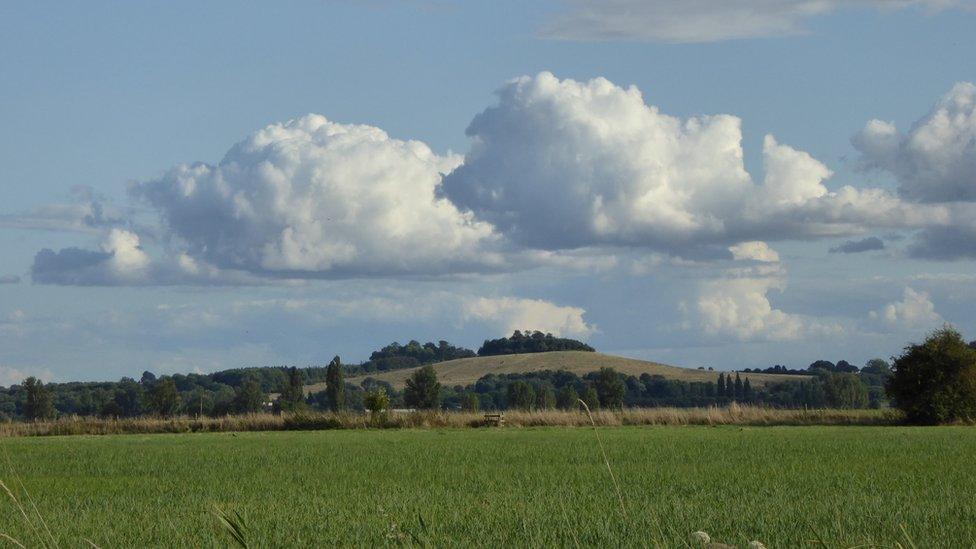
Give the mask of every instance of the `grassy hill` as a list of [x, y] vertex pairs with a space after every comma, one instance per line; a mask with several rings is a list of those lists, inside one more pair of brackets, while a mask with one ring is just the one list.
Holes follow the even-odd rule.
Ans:
[[[638, 376], [644, 373], [685, 381], [716, 381], [720, 372], [676, 367], [658, 363], [598, 353], [577, 351], [554, 352], [491, 356], [460, 359], [433, 364], [441, 384], [448, 386], [472, 384], [483, 376], [490, 373], [498, 374], [519, 373], [547, 370], [564, 370], [580, 375], [606, 367], [610, 367], [624, 374]], [[406, 380], [417, 368], [412, 368], [369, 374], [374, 378], [389, 382], [398, 389], [403, 389]], [[753, 385], [761, 386], [770, 381], [803, 380], [804, 376], [761, 374], [742, 374], [744, 378], [748, 377]], [[307, 394], [325, 390], [325, 383], [305, 386]], [[367, 375], [347, 378], [349, 382], [359, 384]]]

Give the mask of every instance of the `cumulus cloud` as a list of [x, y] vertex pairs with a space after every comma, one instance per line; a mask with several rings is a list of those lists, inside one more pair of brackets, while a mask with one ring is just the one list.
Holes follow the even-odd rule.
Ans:
[[910, 287], [906, 287], [901, 301], [891, 302], [878, 311], [871, 311], [869, 317], [884, 327], [891, 329], [906, 329], [913, 330], [937, 328], [939, 324], [944, 322], [943, 318], [937, 313], [928, 293], [916, 291]]
[[495, 269], [503, 259], [490, 249], [498, 240], [491, 226], [458, 209], [446, 199], [435, 196], [442, 175], [458, 165], [460, 157], [435, 155], [423, 142], [396, 140], [372, 126], [338, 124], [318, 115], [309, 115], [281, 124], [269, 125], [233, 147], [218, 165], [178, 165], [159, 178], [135, 185], [132, 193], [160, 211], [166, 229], [185, 243], [187, 256], [221, 267], [257, 273], [308, 277], [399, 274], [424, 274]]
[[544, 300], [505, 297], [501, 298], [480, 297], [467, 300], [463, 306], [464, 319], [484, 321], [496, 326], [500, 334], [509, 334], [516, 330], [536, 330], [560, 336], [586, 337], [595, 332], [596, 327], [587, 323], [583, 318], [585, 310], [581, 308], [568, 306], [560, 306]]
[[872, 7], [882, 9], [920, 8], [928, 12], [955, 7], [972, 8], [975, 4], [970, 0], [725, 0], [718, 2], [707, 0], [565, 0], [570, 10], [542, 28], [541, 35], [550, 38], [570, 40], [627, 40], [672, 42], [676, 43], [720, 41], [724, 40], [794, 35], [806, 33], [805, 22], [810, 19], [828, 14], [838, 9], [856, 7]]
[[0, 386], [7, 387], [20, 384], [28, 377], [35, 377], [46, 383], [54, 380], [55, 376], [49, 369], [43, 368], [17, 368], [4, 365], [0, 365]]
[[783, 288], [782, 282], [772, 278], [736, 278], [710, 281], [703, 285], [695, 306], [698, 317], [698, 325], [710, 336], [720, 336], [731, 337], [740, 341], [759, 340], [785, 341], [799, 339], [804, 333], [804, 322], [800, 316], [787, 313], [772, 307], [767, 295], [770, 290]]
[[899, 193], [907, 199], [922, 202], [976, 201], [976, 86], [971, 83], [958, 83], [946, 94], [925, 117], [917, 121], [907, 133], [900, 133], [893, 123], [877, 120], [870, 120], [863, 130], [851, 140], [861, 154], [861, 165], [865, 168], [881, 169], [893, 173], [899, 184]]
[[765, 177], [756, 185], [743, 165], [741, 121], [732, 115], [717, 115], [680, 120], [646, 104], [637, 87], [622, 88], [601, 77], [581, 83], [544, 72], [536, 76], [516, 78], [497, 91], [498, 103], [476, 116], [466, 131], [473, 141], [463, 164], [444, 178], [442, 192], [458, 206], [493, 224], [504, 235], [528, 247], [552, 249], [607, 245], [640, 246], [686, 256], [728, 255], [727, 246], [744, 241], [846, 235], [864, 232], [865, 226], [916, 227], [946, 214], [935, 208], [920, 210], [879, 189], [845, 187], [831, 193], [823, 183], [832, 171], [808, 154], [766, 137], [763, 146]]
[[16, 275], [4, 275], [0, 277], [0, 285], [9, 284], [17, 284], [21, 282], [21, 277]]
[[760, 241], [750, 241], [737, 244], [728, 248], [735, 260], [747, 260], [771, 263], [780, 262], [779, 254], [764, 242]]
[[873, 236], [858, 240], [849, 240], [837, 246], [830, 249], [830, 253], [842, 253], [846, 254], [859, 253], [871, 251], [881, 250], [885, 249], [884, 241], [877, 237]]

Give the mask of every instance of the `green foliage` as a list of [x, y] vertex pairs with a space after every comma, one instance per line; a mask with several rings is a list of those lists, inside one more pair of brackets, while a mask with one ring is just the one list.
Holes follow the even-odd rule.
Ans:
[[234, 411], [238, 413], [255, 413], [262, 410], [265, 399], [265, 395], [261, 388], [260, 383], [255, 379], [251, 378], [244, 381], [243, 385], [237, 390], [234, 400]]
[[828, 406], [836, 408], [863, 408], [867, 406], [869, 401], [867, 387], [859, 380], [858, 376], [852, 373], [827, 373], [823, 380], [824, 390]]
[[582, 399], [592, 412], [600, 408], [600, 403], [599, 396], [597, 391], [593, 385], [587, 385], [585, 392], [584, 391]]
[[593, 378], [594, 385], [600, 405], [605, 408], [614, 409], [622, 408], [626, 391], [625, 386], [619, 375], [614, 369], [605, 367], [600, 369]]
[[513, 409], [530, 410], [535, 406], [536, 402], [535, 392], [530, 384], [523, 381], [516, 381], [508, 385], [508, 393], [507, 397], [508, 407]]
[[147, 407], [152, 414], [163, 417], [168, 417], [175, 414], [180, 404], [180, 398], [174, 380], [170, 377], [164, 377], [153, 381], [150, 389], [147, 395]]
[[343, 371], [340, 358], [336, 355], [330, 363], [327, 369], [326, 378], [326, 392], [328, 399], [328, 405], [332, 411], [339, 411], [345, 408], [345, 385], [343, 377]]
[[389, 396], [383, 388], [376, 388], [367, 392], [364, 398], [364, 405], [367, 410], [374, 414], [379, 414], [384, 412], [389, 408], [390, 402]]
[[557, 407], [563, 410], [574, 410], [579, 408], [579, 395], [574, 386], [572, 385], [565, 385], [559, 389], [557, 396]]
[[280, 393], [277, 403], [282, 411], [294, 412], [305, 408], [303, 377], [297, 368], [293, 367], [288, 369], [286, 380], [285, 384]]
[[466, 392], [462, 401], [462, 410], [473, 412], [479, 411], [480, 407], [480, 400], [478, 397], [477, 393], [471, 392]]
[[904, 412], [908, 421], [915, 423], [942, 423], [960, 420], [976, 421], [976, 350], [966, 344], [959, 332], [948, 327], [933, 332], [923, 343], [906, 346], [903, 354], [894, 361], [894, 373], [886, 387], [895, 405]]
[[550, 410], [556, 408], [556, 395], [554, 387], [548, 383], [544, 383], [537, 392], [536, 397], [536, 408], [542, 410]]
[[41, 380], [32, 376], [25, 379], [22, 385], [26, 395], [26, 400], [24, 406], [24, 417], [28, 420], [42, 420], [53, 419], [56, 414], [51, 393], [47, 389]]
[[558, 351], [583, 351], [594, 352], [595, 349], [586, 344], [576, 340], [563, 338], [557, 338], [550, 334], [544, 334], [538, 331], [521, 333], [517, 329], [511, 337], [492, 340], [486, 340], [478, 352], [478, 356], [488, 356], [510, 354], [532, 353]]
[[419, 409], [431, 409], [438, 408], [440, 404], [441, 390], [441, 386], [437, 379], [435, 370], [431, 364], [417, 370], [406, 381], [406, 387], [404, 391], [404, 401], [407, 406]]

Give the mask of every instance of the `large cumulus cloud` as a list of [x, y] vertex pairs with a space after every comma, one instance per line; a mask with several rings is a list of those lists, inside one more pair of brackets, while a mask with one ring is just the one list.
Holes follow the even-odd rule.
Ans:
[[808, 154], [780, 143], [771, 134], [763, 141], [764, 178], [757, 184], [743, 166], [741, 120], [729, 115], [704, 116], [683, 120], [664, 114], [646, 103], [637, 87], [622, 88], [600, 77], [586, 82], [561, 80], [546, 72], [513, 80], [498, 91], [498, 103], [476, 116], [467, 131], [473, 143], [462, 165], [445, 177], [442, 192], [455, 204], [494, 224], [500, 231], [525, 246], [549, 249], [604, 245], [644, 246], [685, 256], [709, 245], [723, 249], [742, 241], [831, 236], [863, 232], [865, 226], [914, 226], [925, 223], [933, 214], [920, 212], [882, 190], [844, 187], [833, 193], [823, 183], [833, 172]]
[[308, 115], [286, 123], [270, 125], [234, 146], [218, 165], [178, 165], [159, 178], [136, 185], [132, 192], [159, 210], [168, 229], [185, 243], [190, 257], [201, 258], [218, 267], [303, 276], [319, 274], [371, 274], [448, 272], [488, 268], [497, 257], [486, 248], [498, 239], [489, 225], [461, 212], [447, 200], [434, 196], [442, 174], [451, 170], [461, 161], [457, 156], [439, 156], [420, 141], [401, 141], [372, 126], [338, 124], [318, 115]]

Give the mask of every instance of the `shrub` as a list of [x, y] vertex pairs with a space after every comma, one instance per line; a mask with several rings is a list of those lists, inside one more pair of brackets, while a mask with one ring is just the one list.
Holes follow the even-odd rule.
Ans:
[[904, 353], [895, 360], [893, 367], [894, 373], [887, 384], [886, 389], [894, 404], [904, 412], [907, 421], [914, 423], [942, 423], [963, 420], [976, 420], [976, 350], [969, 347], [957, 331], [948, 327], [936, 331], [921, 344], [914, 344], [906, 347]]

